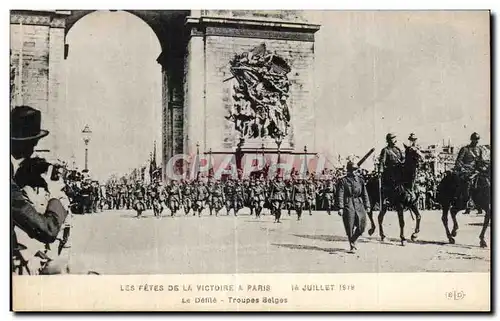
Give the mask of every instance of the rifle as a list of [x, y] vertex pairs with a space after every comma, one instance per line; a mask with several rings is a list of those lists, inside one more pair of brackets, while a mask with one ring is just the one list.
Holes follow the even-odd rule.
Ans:
[[375, 148], [373, 148], [369, 150], [367, 154], [364, 155], [360, 161], [358, 161], [357, 166], [360, 167], [368, 158], [375, 150]]

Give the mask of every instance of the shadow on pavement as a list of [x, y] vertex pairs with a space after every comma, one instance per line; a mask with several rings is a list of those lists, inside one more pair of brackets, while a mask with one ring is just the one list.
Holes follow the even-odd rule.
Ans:
[[[120, 217], [125, 218], [130, 218], [137, 219], [137, 218], [136, 214], [124, 214], [120, 215]], [[149, 215], [150, 214], [146, 215], [143, 214], [139, 217], [140, 219], [145, 218], [151, 218], [156, 217], [153, 214]], [[168, 217], [165, 215], [163, 216], [161, 217]]]
[[[444, 257], [438, 256], [438, 259], [457, 259], [476, 260], [480, 260], [489, 261], [485, 258], [483, 258], [475, 255], [471, 255], [463, 253], [449, 252], [447, 251], [445, 256]], [[445, 257], [449, 255], [452, 257]]]
[[[348, 242], [348, 240], [346, 236], [328, 235], [308, 235], [292, 234], [293, 236], [315, 240], [320, 240], [330, 242]], [[357, 241], [363, 243], [367, 243], [370, 241], [361, 238]]]
[[313, 250], [326, 252], [330, 254], [343, 253], [347, 253], [349, 252], [345, 249], [339, 248], [323, 248], [315, 246], [296, 244], [280, 244], [272, 243], [271, 245], [279, 247], [282, 247], [295, 250]]
[[470, 249], [477, 248], [480, 246], [474, 246], [459, 244], [451, 244], [447, 242], [439, 241], [418, 240], [417, 240], [415, 242], [411, 242], [413, 243], [423, 245], [435, 245], [451, 247], [466, 249]]
[[[473, 226], [478, 226], [482, 227], [483, 225], [482, 221], [481, 223], [469, 223], [466, 225]], [[490, 226], [491, 226], [491, 222], [487, 225]]]

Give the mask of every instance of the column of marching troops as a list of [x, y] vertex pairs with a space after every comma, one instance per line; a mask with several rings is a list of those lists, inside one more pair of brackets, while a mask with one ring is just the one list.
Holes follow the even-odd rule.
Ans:
[[[239, 179], [220, 179], [210, 178], [191, 180], [170, 181], [164, 184], [158, 181], [148, 184], [139, 181], [131, 183], [114, 183], [102, 185], [97, 181], [84, 176], [68, 177], [66, 181], [66, 191], [72, 201], [73, 213], [95, 213], [107, 210], [136, 210], [136, 205], [142, 201], [145, 210], [154, 210], [156, 214], [161, 214], [166, 208], [172, 216], [179, 212], [189, 215], [201, 215], [204, 209], [208, 209], [210, 215], [227, 214], [231, 212], [236, 215], [245, 207], [249, 208], [252, 215], [260, 216], [264, 208], [271, 208], [274, 201], [275, 206], [287, 212], [296, 211], [300, 220], [302, 211], [307, 210], [311, 215], [313, 210], [325, 210], [330, 214], [335, 208], [335, 197], [337, 181], [346, 174], [344, 168], [334, 170], [325, 170], [321, 175], [309, 174], [304, 178], [290, 177], [291, 179], [254, 177]], [[420, 194], [420, 208], [426, 210], [436, 209], [440, 207], [434, 200], [437, 183], [439, 182], [439, 175], [434, 175], [429, 171], [421, 171], [417, 180], [417, 189]], [[376, 175], [375, 171], [371, 172], [361, 169], [359, 174], [367, 180], [371, 175]]]

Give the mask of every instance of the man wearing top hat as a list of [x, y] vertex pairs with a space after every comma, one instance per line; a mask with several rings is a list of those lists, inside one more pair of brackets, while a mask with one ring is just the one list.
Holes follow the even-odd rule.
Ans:
[[[411, 133], [408, 138], [409, 144], [409, 145], [404, 144], [405, 149], [405, 153], [408, 153], [410, 150], [414, 152], [419, 155], [420, 155], [420, 159], [424, 159], [424, 156], [420, 150], [420, 148], [417, 144], [417, 140], [418, 140], [415, 134]], [[410, 179], [414, 186], [413, 187], [415, 188], [417, 177], [417, 172], [414, 172]]]
[[[50, 133], [46, 130], [41, 129], [41, 112], [29, 106], [14, 107], [11, 113], [11, 233], [12, 238], [11, 245], [14, 273], [22, 274], [26, 271], [30, 274], [53, 274], [62, 273], [63, 266], [56, 260], [48, 263], [40, 270], [29, 270], [29, 264], [37, 259], [30, 255], [26, 257], [23, 253], [30, 250], [26, 245], [18, 242], [19, 237], [27, 236], [26, 240], [34, 239], [44, 244], [50, 244], [56, 240], [68, 214], [69, 200], [63, 191], [64, 185], [61, 178], [53, 180], [49, 177], [52, 170], [51, 164], [45, 173], [37, 173], [34, 169], [35, 163], [31, 160], [38, 141]], [[36, 182], [38, 186], [31, 186], [26, 182]]]

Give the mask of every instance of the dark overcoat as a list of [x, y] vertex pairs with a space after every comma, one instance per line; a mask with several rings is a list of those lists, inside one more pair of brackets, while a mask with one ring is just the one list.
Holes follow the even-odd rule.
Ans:
[[370, 207], [369, 199], [366, 187], [363, 179], [355, 174], [349, 174], [340, 180], [338, 188], [337, 197], [338, 207], [343, 210], [343, 215], [351, 216], [353, 217], [357, 216], [360, 220], [366, 217], [366, 209]]

